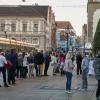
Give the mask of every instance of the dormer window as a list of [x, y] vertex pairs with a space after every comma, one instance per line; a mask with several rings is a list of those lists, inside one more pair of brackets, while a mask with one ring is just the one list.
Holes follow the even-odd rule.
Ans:
[[2, 23], [1, 22], [0, 31], [5, 31], [5, 25], [6, 24]]

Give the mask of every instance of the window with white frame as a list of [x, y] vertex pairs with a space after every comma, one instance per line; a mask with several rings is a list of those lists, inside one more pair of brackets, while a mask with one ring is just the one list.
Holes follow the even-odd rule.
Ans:
[[16, 32], [16, 25], [17, 24], [13, 23], [11, 25], [11, 30], [12, 32]]
[[33, 32], [38, 32], [38, 23], [34, 23], [33, 30]]
[[23, 23], [22, 31], [25, 32], [27, 32], [27, 24], [25, 23]]
[[1, 23], [0, 27], [0, 31], [5, 31], [5, 24], [3, 23]]
[[33, 44], [39, 44], [39, 39], [37, 38], [33, 38], [32, 41]]

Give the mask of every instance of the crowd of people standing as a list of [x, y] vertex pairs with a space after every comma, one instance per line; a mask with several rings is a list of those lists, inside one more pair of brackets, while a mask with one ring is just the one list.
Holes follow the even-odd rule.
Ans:
[[[29, 77], [30, 79], [30, 77], [34, 77], [34, 75], [36, 72], [36, 76], [48, 76], [47, 72], [48, 70], [51, 59], [50, 52], [48, 51], [42, 52], [44, 51], [40, 50], [39, 51], [36, 49], [33, 51], [28, 53], [26, 52], [17, 52], [16, 49], [10, 49], [12, 50], [8, 50], [4, 52], [2, 51], [4, 50], [0, 50], [0, 73], [1, 71], [3, 75], [3, 79], [4, 85], [5, 87], [9, 87], [9, 85], [14, 84], [16, 84], [16, 78], [21, 79]], [[35, 73], [34, 72], [35, 70]]]
[[[34, 49], [35, 50], [28, 53], [26, 52], [17, 52], [16, 49], [12, 49], [10, 50], [5, 51], [7, 52], [3, 52], [1, 49], [0, 52], [0, 73], [1, 71], [3, 75], [3, 79], [4, 85], [5, 87], [9, 87], [9, 85], [14, 84], [16, 84], [16, 78], [23, 79], [24, 78], [30, 77], [28, 78], [34, 77], [34, 73], [36, 76], [37, 77], [48, 76], [48, 70], [50, 65], [50, 63], [53, 68], [53, 75], [56, 75], [57, 72], [60, 72], [61, 75], [65, 75], [66, 77], [66, 92], [70, 93], [71, 91], [71, 87], [72, 81], [73, 71], [75, 67], [75, 60], [76, 62], [76, 74], [82, 76], [82, 83], [81, 90], [85, 90], [85, 92], [88, 88], [88, 81], [87, 76], [95, 75], [98, 82], [98, 86], [97, 90], [96, 95], [97, 100], [100, 100], [99, 98], [100, 96], [100, 60], [100, 54], [99, 52], [97, 56], [93, 56], [92, 53], [88, 55], [85, 54], [87, 53], [83, 53], [83, 56], [79, 51], [76, 55], [72, 55], [72, 54], [68, 52], [67, 54], [63, 54], [56, 51], [54, 52], [40, 50]], [[34, 72], [35, 70], [35, 74]], [[6, 74], [7, 72], [7, 76]]]
[[[88, 89], [88, 76], [87, 78], [88, 74], [90, 76], [95, 76], [97, 80], [98, 83], [96, 93], [96, 100], [100, 100], [100, 52], [98, 52], [98, 54], [94, 56], [93, 55], [92, 53], [88, 54], [88, 55], [85, 53], [83, 53], [83, 56], [79, 51], [76, 55], [76, 73], [77, 75], [81, 75], [82, 77], [82, 83], [80, 89], [80, 90], [85, 91], [89, 90]], [[64, 91], [69, 93], [71, 92], [72, 76], [74, 75], [72, 75], [74, 67], [71, 57], [70, 53], [67, 53], [65, 61], [64, 69], [66, 76], [66, 91]]]

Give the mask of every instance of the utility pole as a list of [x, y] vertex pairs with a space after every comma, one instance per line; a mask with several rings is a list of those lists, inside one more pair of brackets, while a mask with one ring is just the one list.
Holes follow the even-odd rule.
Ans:
[[69, 26], [67, 27], [65, 27], [65, 33], [67, 40], [67, 53], [69, 50], [69, 34], [70, 30]]
[[85, 53], [85, 33], [83, 37], [84, 39], [83, 38], [84, 45], [83, 43], [84, 47], [83, 53]]
[[26, 2], [26, 0], [22, 0], [22, 2]]
[[4, 31], [5, 35], [6, 39], [7, 38], [7, 34], [6, 31]]

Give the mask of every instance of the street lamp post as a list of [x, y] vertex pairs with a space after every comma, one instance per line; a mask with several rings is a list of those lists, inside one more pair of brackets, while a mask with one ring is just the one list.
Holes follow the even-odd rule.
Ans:
[[5, 35], [6, 39], [7, 38], [7, 34], [6, 31], [4, 31]]
[[68, 39], [69, 41], [69, 36], [67, 32], [67, 53], [69, 50], [69, 44]]
[[69, 36], [70, 28], [68, 27], [65, 28], [65, 33], [67, 40], [67, 53], [69, 50]]
[[84, 45], [83, 43], [84, 47], [83, 53], [85, 53], [85, 33], [83, 37], [84, 39], [83, 38]]

